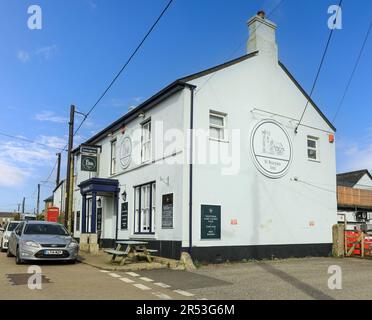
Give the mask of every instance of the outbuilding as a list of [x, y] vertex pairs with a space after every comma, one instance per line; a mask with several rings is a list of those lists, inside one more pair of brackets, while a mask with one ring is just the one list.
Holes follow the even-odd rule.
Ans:
[[248, 21], [250, 35], [247, 46], [247, 55], [177, 80], [91, 138], [74, 151], [76, 176], [73, 201], [74, 221], [74, 233], [77, 238], [83, 233], [98, 233], [102, 247], [113, 247], [116, 240], [140, 239], [145, 240], [164, 257], [179, 258], [182, 251], [187, 251], [198, 261], [218, 261], [256, 258], [326, 256], [331, 252], [332, 227], [337, 221], [335, 146], [334, 140], [335, 128], [278, 58], [275, 24], [261, 13]]

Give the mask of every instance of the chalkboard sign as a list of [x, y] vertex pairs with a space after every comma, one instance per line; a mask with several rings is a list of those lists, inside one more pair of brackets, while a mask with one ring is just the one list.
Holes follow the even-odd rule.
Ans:
[[205, 205], [201, 205], [201, 239], [221, 239], [221, 206]]
[[97, 232], [102, 231], [102, 208], [97, 208]]
[[173, 194], [167, 194], [162, 196], [162, 229], [172, 229], [173, 227]]
[[125, 202], [121, 204], [121, 230], [127, 230], [128, 228], [128, 202]]

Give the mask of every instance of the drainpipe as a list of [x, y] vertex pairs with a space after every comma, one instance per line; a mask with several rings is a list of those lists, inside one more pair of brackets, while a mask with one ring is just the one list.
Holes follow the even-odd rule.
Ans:
[[192, 224], [193, 222], [192, 217], [193, 191], [193, 140], [194, 118], [194, 91], [196, 87], [192, 85], [188, 85], [191, 94], [190, 107], [190, 152], [189, 175], [189, 245], [188, 252], [191, 256], [192, 254]]
[[116, 214], [116, 219], [115, 236], [115, 246], [118, 239], [118, 233], [119, 209], [119, 199], [118, 195], [119, 191], [116, 191], [114, 195], [114, 210]]

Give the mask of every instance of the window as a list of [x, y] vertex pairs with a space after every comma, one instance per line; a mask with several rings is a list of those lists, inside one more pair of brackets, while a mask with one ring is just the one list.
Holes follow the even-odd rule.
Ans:
[[80, 211], [77, 211], [76, 216], [76, 231], [79, 232], [80, 230]]
[[116, 173], [116, 145], [117, 141], [116, 140], [112, 140], [114, 141], [111, 141], [111, 161], [110, 170], [110, 174], [113, 175]]
[[156, 201], [155, 197], [156, 193], [156, 186], [154, 182], [147, 184], [141, 186], [135, 187], [135, 233], [144, 234], [154, 234], [154, 226], [156, 207]]
[[226, 138], [226, 132], [225, 134], [226, 126], [226, 115], [224, 114], [219, 113], [211, 111], [210, 110], [209, 119], [209, 132], [210, 138], [218, 140], [225, 140]]
[[148, 121], [142, 124], [142, 137], [141, 141], [142, 141], [141, 153], [142, 163], [147, 162], [151, 160], [151, 121]]
[[318, 138], [312, 137], [307, 137], [307, 149], [308, 159], [311, 160], [319, 160], [318, 140]]

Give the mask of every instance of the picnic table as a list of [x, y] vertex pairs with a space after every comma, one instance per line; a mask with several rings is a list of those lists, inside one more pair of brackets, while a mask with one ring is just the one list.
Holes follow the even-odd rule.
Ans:
[[108, 249], [104, 251], [112, 256], [111, 262], [114, 263], [117, 257], [121, 257], [120, 265], [124, 265], [127, 259], [132, 259], [140, 257], [144, 257], [149, 262], [153, 261], [152, 260], [151, 252], [156, 254], [157, 250], [148, 249], [146, 246], [149, 242], [139, 241], [116, 241], [116, 249]]

